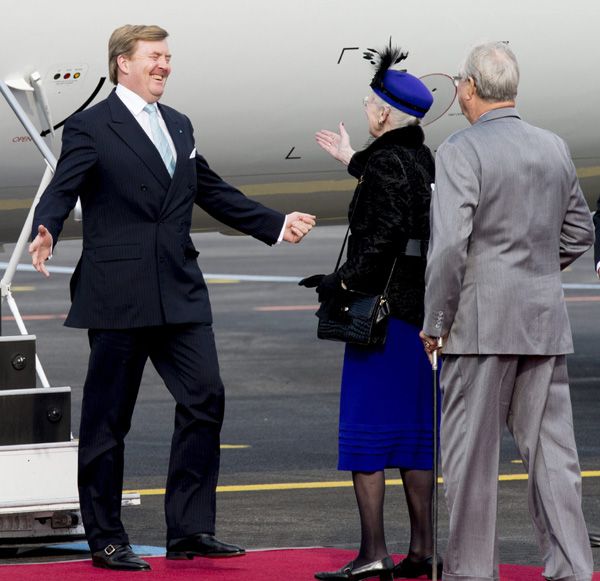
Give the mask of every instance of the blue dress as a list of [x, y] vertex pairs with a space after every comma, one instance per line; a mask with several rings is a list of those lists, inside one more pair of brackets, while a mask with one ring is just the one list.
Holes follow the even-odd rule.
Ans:
[[342, 376], [339, 431], [339, 458], [338, 469], [371, 472], [391, 467], [432, 470], [433, 393], [431, 365], [424, 351], [417, 327], [399, 319], [389, 318], [386, 345], [374, 348], [346, 344]]

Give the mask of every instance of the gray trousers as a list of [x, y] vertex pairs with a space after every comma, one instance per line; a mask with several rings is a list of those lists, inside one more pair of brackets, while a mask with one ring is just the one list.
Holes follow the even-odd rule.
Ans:
[[443, 581], [478, 581], [498, 579], [497, 496], [500, 445], [503, 427], [507, 425], [514, 439], [528, 475], [528, 497], [529, 511], [543, 556], [545, 578], [555, 580], [591, 581], [593, 567], [592, 555], [581, 506], [581, 477], [574, 436], [571, 405], [565, 357], [448, 355], [444, 359], [441, 373], [442, 403], [441, 448], [443, 478], [450, 519], [448, 545], [444, 563]]

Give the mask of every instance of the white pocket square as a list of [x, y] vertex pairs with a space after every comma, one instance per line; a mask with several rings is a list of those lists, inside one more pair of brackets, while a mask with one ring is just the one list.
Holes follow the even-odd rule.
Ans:
[[189, 156], [189, 159], [193, 159], [196, 155], [196, 148], [194, 148]]

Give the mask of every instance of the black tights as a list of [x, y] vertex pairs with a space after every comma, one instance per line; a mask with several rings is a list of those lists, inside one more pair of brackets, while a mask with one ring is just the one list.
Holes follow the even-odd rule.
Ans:
[[[357, 566], [381, 559], [388, 555], [385, 541], [383, 512], [385, 491], [385, 481], [384, 470], [374, 472], [352, 472], [354, 488], [359, 510], [361, 529], [361, 543], [358, 556], [355, 561]], [[411, 528], [411, 538], [408, 556], [415, 560], [421, 559], [432, 554], [432, 506], [433, 472], [429, 470], [408, 470], [400, 469], [408, 506]]]
[[411, 530], [411, 537], [408, 556], [415, 560], [423, 559], [433, 554], [432, 535], [433, 535], [432, 518], [433, 470], [408, 470], [400, 469], [408, 507]]

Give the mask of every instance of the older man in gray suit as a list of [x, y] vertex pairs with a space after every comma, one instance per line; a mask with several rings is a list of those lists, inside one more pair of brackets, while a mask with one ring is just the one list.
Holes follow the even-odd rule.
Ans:
[[422, 340], [430, 353], [440, 337], [446, 338], [441, 381], [443, 396], [441, 440], [443, 473], [450, 518], [448, 546], [444, 564], [444, 581], [477, 581], [499, 579], [496, 523], [498, 466], [502, 429], [509, 426], [528, 474], [529, 509], [542, 552], [546, 579], [590, 581], [593, 563], [581, 506], [581, 478], [574, 436], [565, 354], [572, 352], [572, 340], [559, 272], [589, 248], [594, 240], [590, 213], [584, 200], [567, 147], [558, 136], [523, 122], [514, 108], [519, 76], [517, 61], [506, 43], [490, 43], [472, 49], [459, 73], [458, 94], [461, 109], [472, 126], [451, 136], [438, 150], [436, 161], [436, 189], [432, 201], [430, 249], [426, 277], [425, 319]]

